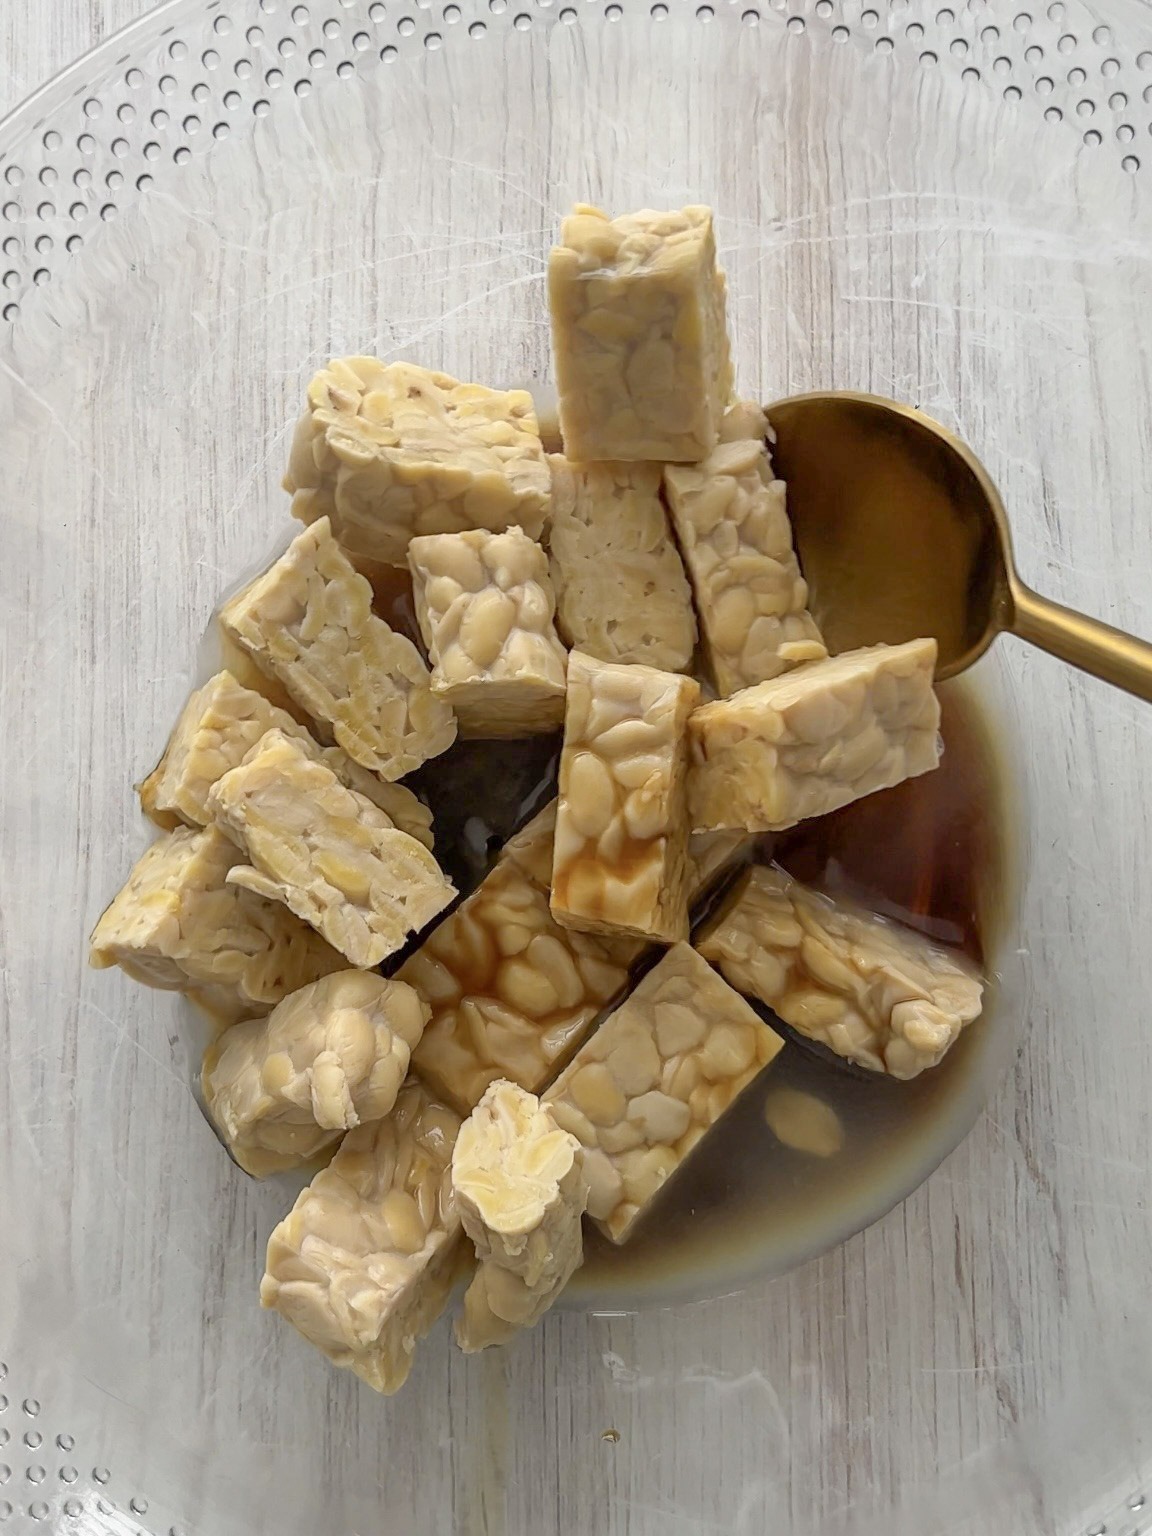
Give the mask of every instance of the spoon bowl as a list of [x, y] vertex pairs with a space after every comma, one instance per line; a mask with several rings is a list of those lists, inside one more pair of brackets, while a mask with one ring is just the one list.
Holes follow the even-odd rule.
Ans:
[[865, 645], [934, 636], [939, 648], [937, 675], [941, 680], [962, 672], [983, 654], [999, 632], [1011, 632], [1066, 661], [1144, 699], [1152, 701], [1152, 645], [1041, 597], [1021, 581], [1014, 567], [1007, 513], [989, 474], [966, 445], [923, 412], [879, 397], [851, 392], [821, 392], [784, 399], [766, 408], [776, 439], [773, 456], [776, 473], [788, 483], [788, 503], [801, 565], [810, 586], [810, 607], [833, 653]]

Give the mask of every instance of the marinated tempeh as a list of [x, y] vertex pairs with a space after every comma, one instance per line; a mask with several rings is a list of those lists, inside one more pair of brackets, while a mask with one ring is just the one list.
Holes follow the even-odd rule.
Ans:
[[668, 671], [687, 671], [691, 665], [697, 638], [696, 615], [681, 559], [670, 533], [660, 493], [661, 468], [643, 463], [578, 464], [555, 455], [551, 460], [553, 492], [549, 539], [550, 562], [557, 601], [557, 626], [567, 645], [605, 661], [645, 664]]
[[932, 687], [936, 653], [936, 641], [922, 639], [895, 646], [876, 645], [810, 664], [698, 709], [689, 722], [692, 764], [688, 782], [692, 826], [698, 830], [741, 827], [751, 830], [781, 830], [928, 771], [938, 766], [940, 706]]
[[354, 966], [372, 967], [401, 947], [409, 934], [422, 928], [448, 904], [455, 892], [427, 848], [393, 826], [388, 817], [363, 796], [345, 787], [327, 766], [310, 758], [293, 739], [276, 730], [267, 733], [241, 766], [226, 773], [210, 790], [209, 807], [214, 816], [247, 851], [253, 866], [231, 870], [229, 881], [281, 902], [314, 927]]
[[552, 874], [553, 851], [558, 802], [554, 797], [503, 845], [499, 855], [500, 861], [511, 860], [537, 885], [546, 892], [550, 890]]
[[453, 1190], [466, 1233], [475, 1246], [479, 1267], [465, 1297], [464, 1312], [456, 1327], [457, 1341], [469, 1352], [507, 1341], [517, 1329], [532, 1326], [552, 1304], [583, 1259], [581, 1219], [589, 1194], [582, 1167], [583, 1151], [574, 1137], [558, 1128], [550, 1112], [531, 1094], [508, 1081], [494, 1081], [462, 1127], [452, 1155]]
[[327, 516], [338, 541], [355, 555], [403, 566], [409, 541], [415, 535], [457, 532], [477, 528], [500, 531], [517, 524], [535, 539], [542, 533], [550, 493], [548, 472], [531, 396], [523, 390], [498, 391], [403, 362], [385, 364], [372, 357], [353, 357], [334, 361], [310, 381], [306, 410], [297, 428], [284, 488], [293, 494], [292, 514], [308, 524]]
[[872, 1070], [906, 1080], [939, 1063], [967, 1023], [980, 1016], [982, 983], [966, 957], [940, 949], [924, 936], [840, 897], [833, 900], [805, 886], [775, 866], [754, 868], [743, 877], [696, 942], [700, 951], [736, 988], [768, 1005], [785, 1023], [839, 1055]]
[[245, 1021], [226, 1031], [206, 1052], [201, 1079], [205, 1103], [217, 1127], [240, 1167], [258, 1178], [305, 1163], [334, 1145], [344, 1132], [388, 1114], [407, 1075], [411, 1051], [420, 1038], [429, 1009], [411, 987], [372, 972], [347, 970], [332, 974], [290, 995], [265, 1019]]
[[826, 657], [828, 651], [807, 608], [808, 590], [796, 558], [783, 481], [774, 478], [765, 444], [767, 422], [760, 408], [743, 403], [726, 414], [718, 446], [698, 465], [665, 467], [664, 478], [669, 510], [692, 582], [707, 654], [718, 691], [723, 696], [776, 676], [794, 666]]
[[611, 941], [561, 928], [550, 914], [547, 893], [512, 860], [498, 863], [481, 884], [426, 940], [396, 973], [422, 993], [433, 1014], [413, 1057], [413, 1066], [435, 1092], [466, 1114], [477, 1104], [491, 1082], [503, 1076], [531, 1092], [539, 1092], [554, 1077], [603, 1012], [626, 989], [629, 966], [641, 950], [639, 945]]
[[726, 281], [717, 263], [711, 210], [695, 205], [676, 212], [643, 211], [613, 219], [589, 205], [578, 205], [562, 224], [560, 239], [549, 259], [549, 297], [563, 436], [567, 455], [578, 461], [698, 461], [712, 450], [733, 387], [726, 325]]
[[408, 557], [413, 579], [417, 616], [432, 665], [431, 690], [454, 709], [463, 737], [520, 737], [558, 729], [564, 714], [566, 654], [554, 626], [555, 604], [546, 556], [541, 546], [516, 527], [498, 534], [480, 530], [416, 537], [409, 546]]
[[197, 826], [209, 822], [208, 793], [214, 783], [226, 772], [239, 765], [266, 732], [275, 729], [296, 740], [308, 755], [327, 764], [343, 784], [370, 799], [397, 827], [432, 848], [431, 813], [406, 786], [385, 781], [349, 758], [340, 747], [322, 747], [289, 714], [268, 702], [261, 694], [239, 684], [229, 671], [221, 671], [190, 696], [172, 732], [159, 765], [140, 787], [142, 805], [154, 821], [172, 817]]
[[[307, 728], [310, 722], [307, 712], [293, 698], [277, 677], [257, 664], [253, 656], [227, 632], [217, 611], [209, 632], [210, 637], [202, 641], [201, 650], [210, 652], [212, 663], [220, 670], [226, 670], [242, 686], [263, 696], [268, 702], [287, 713]], [[220, 604], [222, 609], [232, 598], [225, 596]]]
[[464, 1259], [463, 1235], [451, 1195], [450, 1160], [460, 1121], [452, 1111], [434, 1101], [418, 1083], [404, 1086], [389, 1117], [349, 1131], [333, 1160], [299, 1196], [290, 1214], [272, 1231], [260, 1293], [261, 1305], [278, 1311], [338, 1366], [349, 1368], [380, 1393], [394, 1393], [408, 1378], [415, 1346], [443, 1312]]
[[90, 963], [99, 969], [118, 964], [132, 978], [153, 987], [191, 993], [223, 1022], [265, 1011], [299, 988], [344, 966], [344, 960], [318, 934], [279, 904], [225, 882], [240, 856], [235, 845], [216, 826], [201, 830], [181, 827], [161, 837], [139, 860], [124, 887], [102, 915], [91, 937]]
[[575, 1135], [584, 1148], [584, 1170], [590, 1186], [588, 1212], [614, 1242], [623, 1242], [653, 1199], [733, 1101], [783, 1047], [783, 1040], [686, 944], [676, 944], [582, 1048], [544, 1098], [558, 1124]]
[[711, 832], [694, 832], [689, 837], [688, 850], [692, 873], [689, 903], [694, 903], [725, 875], [731, 872], [753, 848], [755, 840], [741, 830], [722, 830]]
[[394, 781], [448, 748], [456, 736], [456, 721], [449, 706], [432, 694], [428, 670], [412, 641], [394, 631], [371, 610], [371, 584], [357, 573], [333, 537], [327, 520], [322, 518], [299, 535], [280, 559], [225, 606], [219, 619], [226, 632], [279, 680], [312, 718], [329, 728], [336, 742], [356, 762]]
[[574, 651], [569, 660], [564, 746], [561, 759], [552, 887], [552, 912], [563, 924], [596, 932], [621, 933], [670, 941], [687, 938], [689, 889], [686, 724], [701, 695], [698, 684], [690, 678], [645, 667], [604, 663]]

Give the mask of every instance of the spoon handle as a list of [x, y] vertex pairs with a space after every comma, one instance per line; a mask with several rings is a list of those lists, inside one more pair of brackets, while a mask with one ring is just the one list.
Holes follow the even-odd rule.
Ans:
[[1018, 580], [1012, 584], [1013, 611], [1010, 632], [1070, 664], [1146, 701], [1152, 702], [1152, 645], [1097, 620], [1085, 616], [1041, 596]]

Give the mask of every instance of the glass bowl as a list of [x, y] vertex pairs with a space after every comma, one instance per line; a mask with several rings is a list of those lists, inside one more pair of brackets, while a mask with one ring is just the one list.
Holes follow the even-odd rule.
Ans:
[[616, 208], [710, 201], [730, 278], [738, 379], [765, 400], [817, 387], [859, 388], [916, 402], [971, 441], [1006, 495], [1023, 575], [1049, 594], [1137, 631], [1152, 631], [1147, 358], [1152, 352], [1148, 125], [1152, 31], [1141, 6], [1019, 3], [553, 4], [174, 0], [76, 65], [0, 126], [0, 446], [6, 471], [0, 587], [6, 766], [0, 777], [0, 1004], [7, 1058], [0, 1099], [0, 1518], [20, 1530], [351, 1536], [355, 1532], [865, 1536], [1010, 1530], [1016, 1536], [1143, 1532], [1152, 1484], [1148, 1203], [1152, 1090], [1149, 802], [1142, 756], [1151, 717], [1137, 704], [1005, 640], [966, 683], [993, 732], [1004, 790], [1005, 883], [992, 965], [1000, 980], [974, 1092], [936, 1138], [944, 1166], [914, 1189], [921, 1164], [828, 1229], [813, 1220], [790, 1250], [716, 1253], [693, 1273], [623, 1289], [590, 1284], [510, 1350], [465, 1360], [440, 1325], [401, 1396], [386, 1401], [324, 1363], [255, 1303], [265, 1239], [287, 1203], [283, 1188], [244, 1180], [222, 1154], [188, 1090], [188, 1044], [174, 999], [85, 968], [87, 930], [148, 837], [129, 785], [152, 761], [186, 689], [198, 641], [218, 594], [287, 530], [280, 476], [304, 382], [329, 355], [372, 350], [497, 383], [548, 383], [542, 263], [559, 211], [582, 197]]

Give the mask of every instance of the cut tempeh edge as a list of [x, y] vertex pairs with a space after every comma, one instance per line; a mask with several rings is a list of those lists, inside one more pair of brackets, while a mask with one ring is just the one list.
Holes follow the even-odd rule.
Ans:
[[[505, 845], [497, 865], [484, 881], [426, 940], [397, 973], [420, 991], [432, 1008], [432, 1019], [413, 1057], [413, 1065], [439, 1095], [467, 1115], [494, 1080], [504, 1077], [537, 1094], [551, 1082], [596, 1023], [627, 989], [630, 968], [651, 950], [643, 940], [597, 936], [559, 926], [550, 912], [548, 899], [556, 802], [551, 802]], [[690, 902], [695, 902], [741, 858], [749, 842], [743, 833], [722, 832], [690, 838]]]
[[413, 1056], [413, 1066], [436, 1093], [467, 1115], [495, 1079], [506, 1078], [531, 1092], [538, 1092], [553, 1078], [590, 1031], [606, 1007], [625, 992], [629, 968], [643, 948], [634, 940], [615, 941], [562, 928], [550, 912], [547, 892], [510, 857], [500, 861], [478, 888], [426, 937], [418, 950], [401, 965], [397, 976], [413, 985], [429, 1004], [433, 1015]]
[[711, 211], [699, 205], [671, 213], [646, 210], [612, 219], [590, 205], [577, 205], [561, 226], [560, 239], [549, 257], [548, 285], [561, 426], [567, 456], [579, 461], [695, 462], [708, 454], [717, 442], [721, 418], [731, 399], [732, 373], [726, 324], [726, 278], [717, 263]]
[[362, 355], [334, 361], [309, 384], [307, 407], [297, 427], [283, 487], [293, 495], [292, 514], [307, 524], [328, 516], [335, 538], [354, 555], [403, 566], [411, 537], [480, 528], [498, 532], [518, 524], [534, 539], [543, 532], [550, 491], [549, 475], [531, 396], [525, 390], [498, 391], [404, 362], [385, 363]]
[[843, 897], [829, 897], [801, 884], [777, 866], [755, 868], [744, 875], [696, 940], [697, 949], [739, 990], [769, 1006], [787, 1024], [836, 1053], [871, 1070], [906, 1079], [938, 1064], [965, 1026], [981, 1014], [982, 983], [974, 966], [962, 954], [942, 949], [921, 934]]
[[201, 1079], [206, 1106], [227, 1147], [241, 1167], [257, 1178], [306, 1163], [335, 1144], [344, 1132], [384, 1116], [392, 1109], [428, 1016], [427, 1006], [411, 987], [368, 971], [346, 970], [328, 976], [288, 996], [264, 1019], [245, 1021], [226, 1031], [205, 1054]]
[[465, 1297], [463, 1315], [456, 1328], [458, 1343], [469, 1352], [508, 1341], [518, 1329], [533, 1326], [552, 1304], [583, 1259], [581, 1217], [587, 1205], [588, 1189], [583, 1172], [583, 1150], [575, 1138], [558, 1127], [549, 1110], [533, 1095], [505, 1080], [494, 1082], [464, 1124], [453, 1150], [452, 1171], [453, 1189], [466, 1233], [475, 1246], [479, 1266]]
[[371, 610], [372, 586], [354, 568], [333, 537], [327, 519], [322, 518], [295, 538], [283, 556], [221, 609], [220, 622], [227, 633], [279, 679], [297, 701], [355, 762], [394, 781], [448, 748], [456, 737], [456, 720], [448, 704], [432, 695], [428, 670], [414, 643], [394, 631]]
[[433, 1100], [422, 1086], [412, 1081], [402, 1089], [390, 1116], [350, 1131], [331, 1162], [299, 1196], [291, 1212], [271, 1234], [260, 1292], [261, 1305], [277, 1310], [336, 1365], [351, 1369], [379, 1393], [394, 1394], [408, 1378], [416, 1343], [427, 1334], [446, 1306], [456, 1279], [467, 1262], [461, 1225], [451, 1194], [450, 1160], [460, 1121], [451, 1110]]
[[765, 443], [768, 423], [760, 408], [743, 402], [725, 414], [719, 445], [698, 465], [665, 467], [664, 480], [669, 510], [692, 582], [705, 646], [718, 692], [723, 696], [774, 677], [796, 665], [826, 657], [827, 649], [807, 606], [808, 592], [794, 549], [784, 482], [774, 479]]
[[159, 765], [140, 787], [142, 806], [155, 821], [171, 816], [193, 825], [205, 825], [211, 818], [207, 802], [210, 788], [224, 773], [237, 766], [269, 730], [276, 729], [297, 741], [308, 755], [325, 763], [345, 786], [369, 798], [397, 827], [432, 848], [431, 813], [415, 795], [403, 785], [387, 782], [352, 760], [340, 747], [321, 747], [304, 727], [253, 689], [241, 685], [229, 671], [220, 672], [191, 694], [172, 732]]
[[781, 1050], [784, 1042], [726, 982], [687, 944], [676, 944], [581, 1049], [544, 1098], [558, 1124], [580, 1140], [590, 1190], [588, 1213], [614, 1242], [624, 1242], [657, 1195], [737, 1096]]
[[689, 797], [692, 826], [698, 830], [741, 827], [751, 831], [781, 830], [938, 767], [940, 708], [933, 686], [937, 642], [921, 639], [894, 646], [877, 645], [809, 664], [696, 710], [689, 722], [691, 761]]
[[363, 796], [343, 785], [326, 765], [310, 758], [295, 740], [271, 730], [238, 768], [228, 771], [210, 790], [209, 806], [219, 823], [246, 849], [253, 867], [240, 866], [229, 873], [229, 881], [281, 902], [316, 929], [354, 966], [369, 967], [379, 964], [446, 907], [456, 892], [427, 848], [393, 826], [388, 817]]
[[186, 992], [223, 1023], [262, 1013], [302, 986], [344, 966], [343, 958], [306, 924], [277, 903], [227, 883], [228, 872], [241, 860], [237, 846], [215, 826], [204, 829], [178, 828], [160, 838], [140, 857], [127, 882], [97, 922], [90, 941], [90, 962], [96, 969], [117, 965], [135, 980], [156, 988]]
[[553, 493], [548, 545], [557, 602], [557, 626], [567, 645], [601, 660], [649, 665], [669, 672], [688, 671], [691, 665], [697, 640], [696, 614], [681, 558], [670, 532], [660, 492], [661, 468], [648, 463], [573, 463], [560, 456], [551, 457]]
[[431, 690], [455, 710], [462, 736], [478, 738], [521, 737], [556, 730], [563, 720], [567, 655], [554, 626], [555, 605], [547, 558], [541, 546], [516, 527], [497, 534], [479, 530], [414, 538], [408, 550], [418, 621], [432, 663]]
[[554, 798], [549, 801], [502, 846], [497, 861], [512, 860], [538, 887], [547, 892], [551, 885], [554, 842], [558, 800]]
[[686, 723], [700, 696], [699, 685], [690, 678], [645, 667], [600, 662], [575, 651], [569, 659], [564, 745], [561, 759], [551, 899], [553, 913], [563, 924], [596, 932], [620, 933], [670, 942], [687, 937], [691, 875], [688, 858], [687, 753]]

